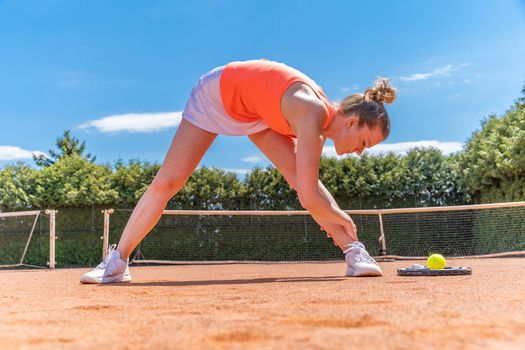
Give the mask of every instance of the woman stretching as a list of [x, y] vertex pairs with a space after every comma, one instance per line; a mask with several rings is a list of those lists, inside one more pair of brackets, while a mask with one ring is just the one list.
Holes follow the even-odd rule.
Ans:
[[360, 155], [364, 150], [383, 141], [389, 135], [390, 123], [384, 103], [392, 103], [397, 92], [386, 79], [378, 79], [373, 87], [367, 89], [364, 94], [354, 94], [345, 98], [337, 105], [332, 104], [318, 85], [305, 74], [284, 64], [263, 59], [230, 63], [225, 66], [216, 68], [201, 77], [193, 89], [182, 115], [182, 119], [161, 168], [135, 208], [124, 230], [117, 247], [112, 246], [105, 260], [93, 270], [81, 276], [80, 281], [86, 283], [130, 282], [131, 278], [128, 267], [128, 259], [133, 250], [157, 223], [169, 200], [182, 188], [217, 135], [246, 135], [269, 159], [284, 177], [290, 186], [297, 191], [300, 203], [332, 238], [345, 254], [346, 276], [382, 276], [382, 270], [358, 240], [354, 222], [337, 204], [332, 196], [318, 179], [320, 158], [326, 139], [332, 139], [338, 155], [353, 153]]

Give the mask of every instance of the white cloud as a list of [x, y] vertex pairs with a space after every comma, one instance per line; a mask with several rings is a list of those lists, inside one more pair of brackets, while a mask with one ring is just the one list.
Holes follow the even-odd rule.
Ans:
[[446, 75], [449, 73], [453, 66], [449, 64], [444, 67], [438, 68], [432, 71], [433, 72], [423, 73], [415, 73], [408, 76], [404, 76], [400, 78], [401, 80], [406, 81], [426, 80], [426, 79], [437, 76]]
[[90, 121], [79, 126], [80, 129], [89, 129], [93, 128], [103, 133], [120, 132], [130, 132], [134, 133], [143, 132], [157, 132], [166, 129], [177, 127], [180, 123], [182, 117], [181, 112], [171, 112], [167, 113], [135, 113], [112, 115], [99, 119]]
[[32, 159], [32, 154], [38, 155], [43, 154], [47, 156], [44, 152], [38, 151], [28, 151], [16, 146], [0, 146], [0, 160], [5, 161], [13, 160]]
[[337, 154], [334, 146], [324, 146], [323, 148], [322, 155], [328, 157], [332, 157], [341, 158], [344, 156], [338, 156]]
[[[445, 142], [433, 140], [429, 140], [427, 141], [420, 141], [408, 142], [379, 144], [365, 151], [366, 153], [374, 155], [391, 152], [401, 155], [406, 154], [408, 150], [417, 147], [433, 147], [439, 149], [445, 154], [450, 154], [461, 150], [463, 145], [458, 142]], [[334, 146], [325, 146], [323, 149], [323, 155], [329, 157], [342, 158], [346, 156], [338, 156]]]
[[379, 144], [373, 147], [366, 151], [371, 154], [378, 154], [382, 153], [393, 152], [397, 154], [404, 154], [410, 149], [417, 147], [432, 147], [436, 148], [440, 150], [445, 154], [450, 154], [461, 150], [463, 145], [462, 143], [456, 142], [445, 142], [434, 140], [426, 140], [424, 141], [420, 141], [408, 142]]
[[251, 163], [258, 163], [264, 160], [264, 158], [260, 156], [250, 156], [240, 159], [244, 162]]
[[247, 174], [247, 173], [251, 171], [251, 169], [239, 168], [223, 168], [224, 171], [233, 172], [239, 176], [243, 176]]
[[403, 81], [411, 81], [424, 80], [435, 77], [442, 76], [449, 76], [451, 72], [459, 69], [463, 67], [468, 66], [468, 63], [462, 63], [454, 66], [448, 63], [446, 66], [435, 69], [433, 71], [424, 73], [415, 73], [408, 76], [403, 76], [399, 78]]
[[63, 87], [78, 87], [86, 77], [85, 73], [81, 71], [65, 71], [63, 75], [63, 80], [59, 81], [59, 85]]
[[344, 86], [340, 88], [341, 92], [345, 94], [347, 94], [352, 91], [357, 91], [359, 89], [359, 85], [358, 84], [354, 84], [351, 86]]

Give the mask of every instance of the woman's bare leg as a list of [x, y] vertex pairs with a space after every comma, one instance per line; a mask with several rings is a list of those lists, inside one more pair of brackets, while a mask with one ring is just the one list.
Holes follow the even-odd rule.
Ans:
[[180, 124], [163, 163], [150, 186], [140, 199], [126, 225], [117, 247], [123, 260], [127, 259], [133, 250], [152, 229], [157, 223], [170, 199], [182, 188], [217, 135], [206, 131], [197, 127], [183, 119]]
[[[292, 140], [272, 130], [268, 129], [249, 136], [255, 144], [270, 160], [280, 172], [291, 187], [296, 189], [296, 155], [295, 151], [296, 145]], [[329, 234], [336, 244], [344, 251], [355, 241], [355, 238], [350, 237], [343, 226], [326, 221], [312, 214], [313, 219]], [[331, 195], [321, 182], [319, 182], [323, 195], [333, 201], [333, 199]]]

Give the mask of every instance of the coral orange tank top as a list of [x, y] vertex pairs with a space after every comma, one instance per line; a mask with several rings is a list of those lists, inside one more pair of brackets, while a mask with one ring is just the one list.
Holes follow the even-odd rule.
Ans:
[[323, 128], [327, 128], [333, 117], [335, 108], [330, 102], [321, 88], [311, 79], [300, 71], [281, 63], [265, 60], [250, 60], [252, 61], [233, 62], [226, 65], [221, 75], [220, 86], [221, 97], [226, 112], [234, 119], [245, 122], [252, 122], [262, 118], [269, 127], [279, 133], [291, 137], [296, 137], [281, 110], [281, 98], [291, 84], [298, 81], [308, 85], [323, 102], [327, 107], [328, 115]]

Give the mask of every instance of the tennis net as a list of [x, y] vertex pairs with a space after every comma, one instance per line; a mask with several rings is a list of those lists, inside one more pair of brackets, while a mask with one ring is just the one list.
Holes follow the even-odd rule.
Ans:
[[54, 234], [54, 229], [55, 211], [49, 210], [44, 211], [36, 210], [34, 211], [0, 212], [0, 268], [35, 267], [44, 267], [48, 266], [54, 268], [55, 264], [54, 257], [55, 257], [54, 242], [51, 238]]
[[[340, 259], [343, 255], [306, 211], [200, 211], [166, 210], [153, 230], [139, 245], [132, 255], [134, 263], [157, 262], [212, 261], [307, 261]], [[357, 225], [359, 238], [364, 243], [371, 254], [382, 258], [420, 258], [436, 252], [453, 257], [525, 255], [525, 202], [514, 202], [463, 206], [347, 211]], [[111, 241], [117, 242], [132, 211], [123, 209], [115, 209], [106, 233]]]

